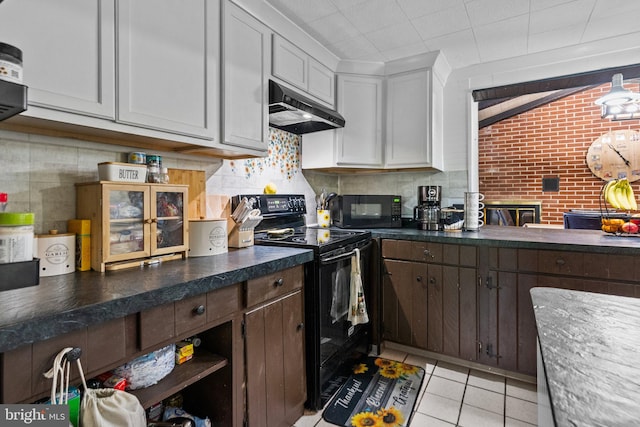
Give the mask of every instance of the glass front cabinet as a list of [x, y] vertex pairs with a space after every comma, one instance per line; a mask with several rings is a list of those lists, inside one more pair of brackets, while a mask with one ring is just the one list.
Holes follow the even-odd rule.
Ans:
[[113, 270], [153, 262], [159, 259], [166, 260], [186, 257], [188, 250], [188, 224], [186, 208], [188, 204], [188, 186], [182, 185], [121, 183], [109, 182], [77, 183], [77, 202], [76, 211], [79, 219], [91, 219], [91, 267], [97, 271]]

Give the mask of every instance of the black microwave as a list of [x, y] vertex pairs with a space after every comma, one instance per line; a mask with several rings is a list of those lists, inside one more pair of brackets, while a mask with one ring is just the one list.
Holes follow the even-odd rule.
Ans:
[[332, 200], [331, 205], [331, 213], [334, 225], [341, 228], [398, 228], [402, 226], [401, 213], [402, 206], [401, 201], [401, 196], [393, 195], [341, 195]]

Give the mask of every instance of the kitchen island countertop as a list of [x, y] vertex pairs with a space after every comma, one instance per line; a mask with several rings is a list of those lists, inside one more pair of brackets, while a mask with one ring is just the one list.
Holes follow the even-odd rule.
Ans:
[[312, 261], [313, 251], [306, 249], [258, 246], [239, 249], [230, 249], [228, 253], [166, 262], [150, 266], [103, 273], [88, 271], [40, 278], [40, 285], [0, 292], [0, 353], [25, 344], [47, 339], [83, 327], [121, 317], [163, 304], [211, 291]]
[[373, 238], [427, 241], [445, 243], [478, 245], [494, 247], [580, 251], [613, 254], [640, 254], [640, 234], [635, 237], [628, 237], [618, 236], [597, 230], [516, 227], [491, 225], [482, 227], [477, 231], [425, 231], [412, 228], [380, 228], [371, 230]]
[[637, 355], [640, 348], [640, 299], [550, 288], [533, 288], [531, 292], [540, 347], [551, 409], [556, 426], [626, 426], [637, 425], [640, 418], [640, 366]]

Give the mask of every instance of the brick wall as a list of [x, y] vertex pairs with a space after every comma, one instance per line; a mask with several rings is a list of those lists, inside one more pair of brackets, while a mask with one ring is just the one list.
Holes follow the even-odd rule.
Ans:
[[[608, 83], [591, 90], [583, 91], [480, 129], [479, 134], [479, 189], [485, 196], [486, 201], [533, 200], [542, 201], [541, 223], [563, 224], [562, 213], [571, 209], [599, 209], [598, 197], [603, 181], [591, 173], [586, 163], [586, 152], [591, 143], [606, 132], [625, 129], [640, 130], [640, 120], [618, 121], [603, 120], [600, 116], [600, 108], [594, 104], [595, 100], [610, 90]], [[542, 178], [559, 176], [560, 188], [559, 192], [542, 192]], [[640, 180], [631, 184], [635, 192], [640, 196]], [[625, 83], [625, 88], [638, 91], [640, 85]]]

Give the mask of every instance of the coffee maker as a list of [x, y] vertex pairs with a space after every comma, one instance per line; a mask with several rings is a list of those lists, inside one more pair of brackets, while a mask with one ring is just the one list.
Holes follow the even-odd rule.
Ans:
[[439, 230], [440, 225], [441, 193], [441, 186], [418, 186], [418, 204], [414, 209], [414, 219], [419, 230], [426, 230], [435, 231]]

